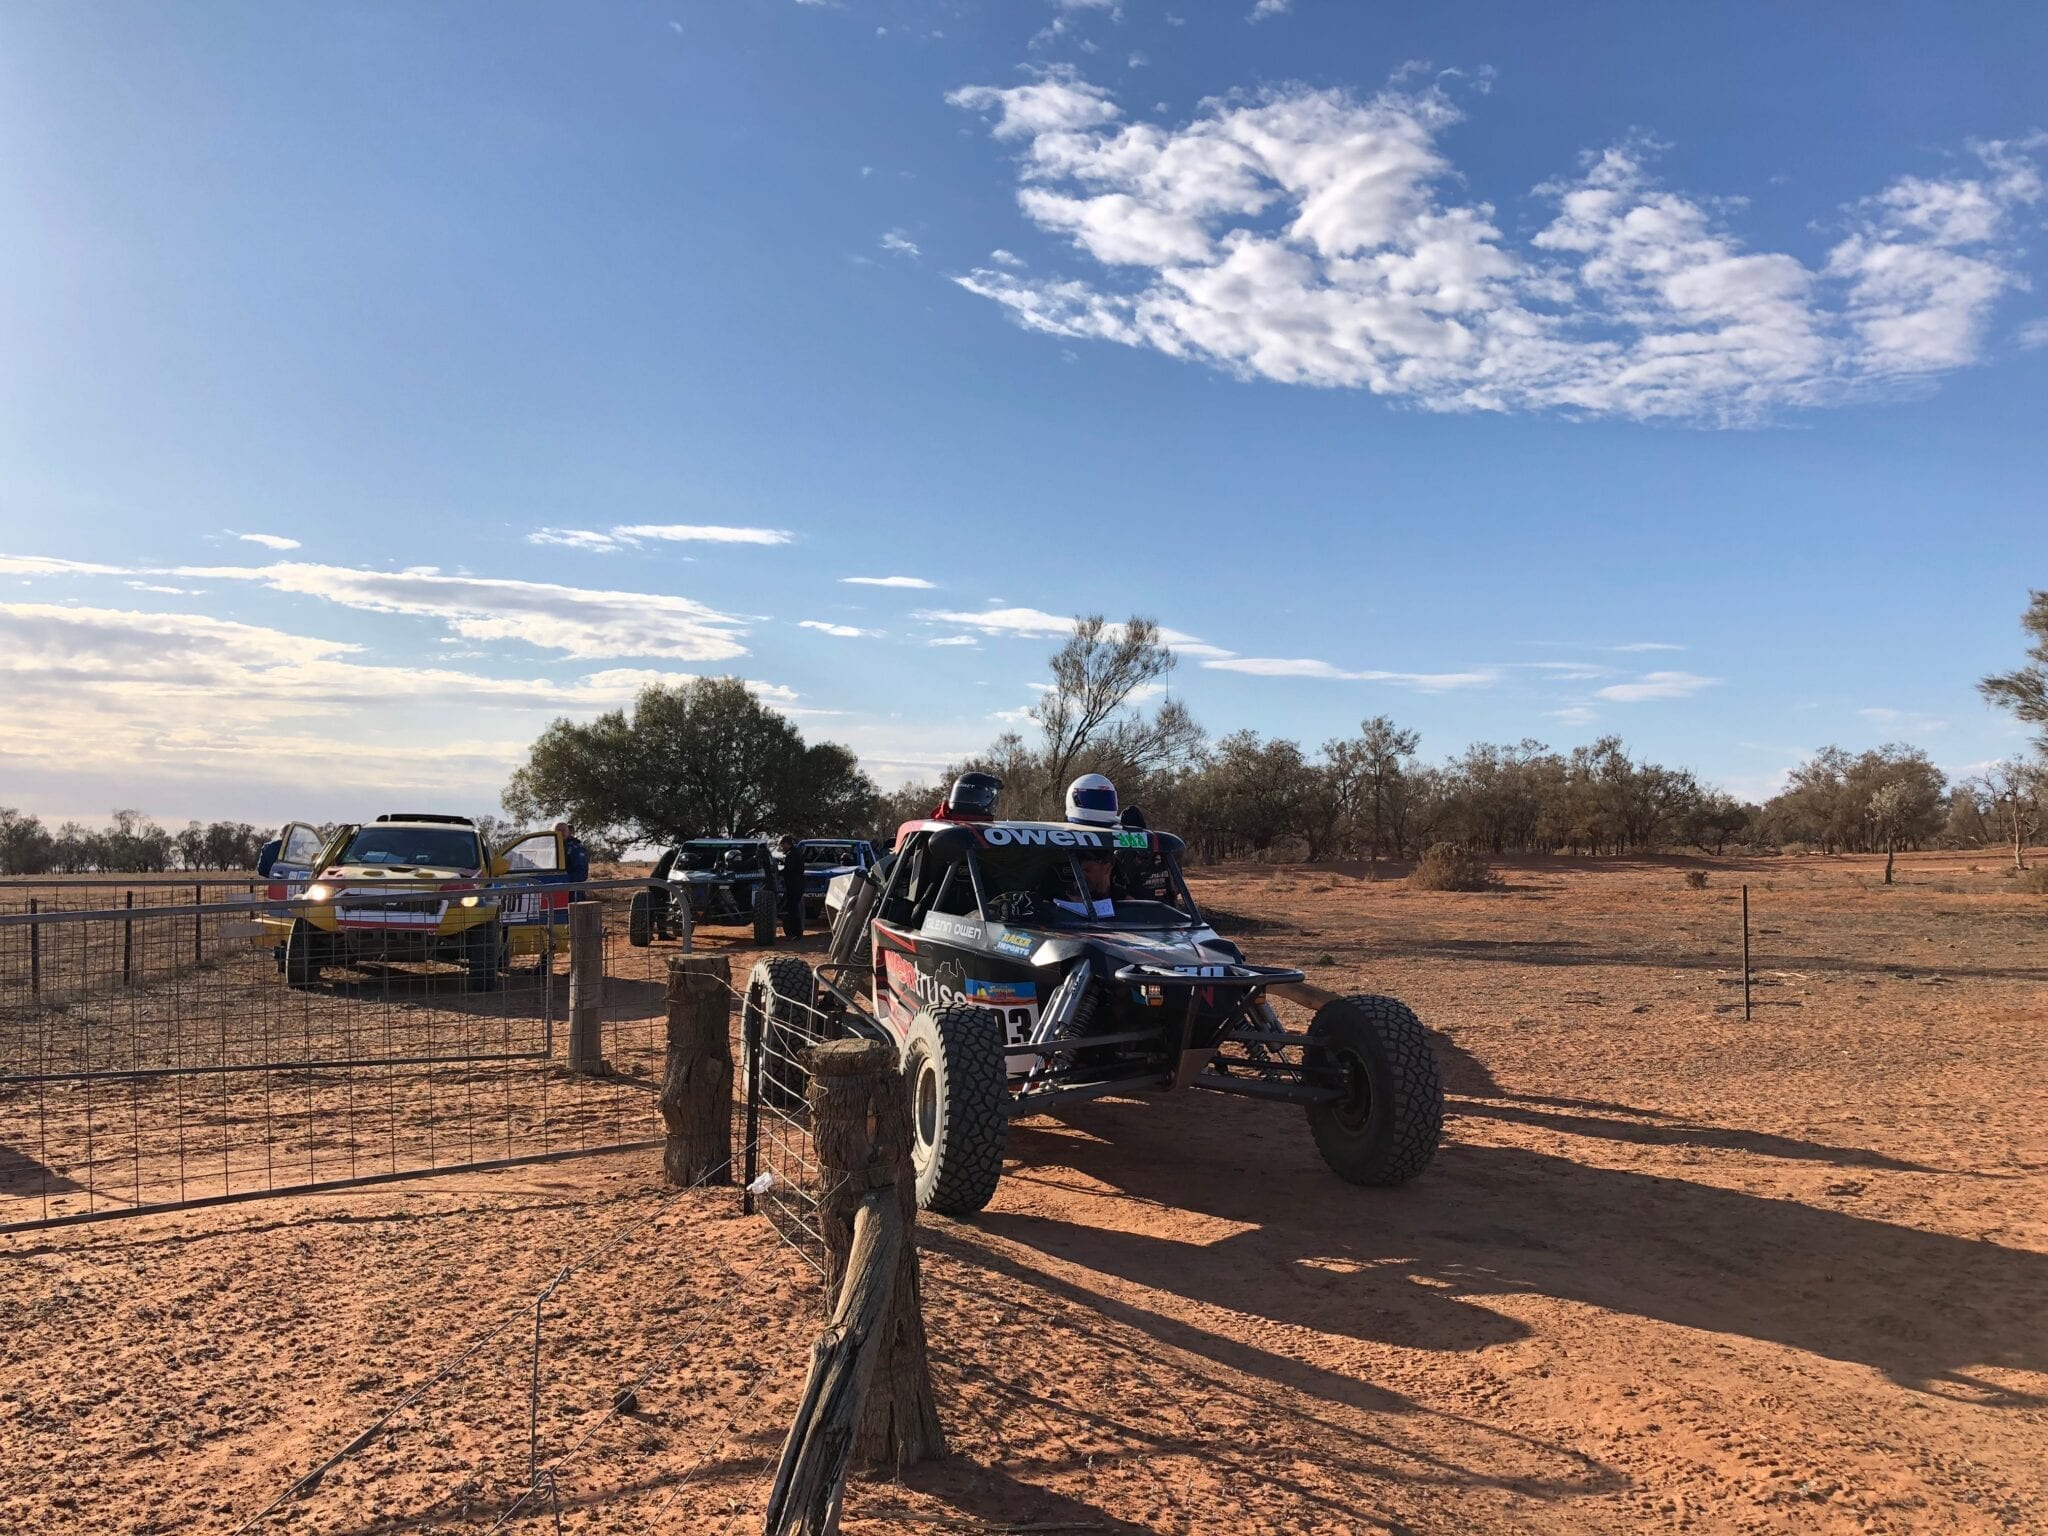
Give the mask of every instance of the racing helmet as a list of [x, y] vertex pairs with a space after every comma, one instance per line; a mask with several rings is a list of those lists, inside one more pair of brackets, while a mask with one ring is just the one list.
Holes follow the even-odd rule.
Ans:
[[993, 774], [976, 771], [960, 775], [953, 784], [945, 804], [946, 817], [958, 820], [993, 819], [997, 797], [1002, 787], [1002, 780]]
[[1119, 823], [1119, 804], [1116, 789], [1110, 780], [1099, 774], [1090, 773], [1078, 777], [1069, 785], [1066, 795], [1066, 818], [1068, 822], [1113, 827]]

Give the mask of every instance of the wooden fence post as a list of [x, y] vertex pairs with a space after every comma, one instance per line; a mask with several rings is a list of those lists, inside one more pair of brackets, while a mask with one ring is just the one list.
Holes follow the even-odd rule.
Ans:
[[[41, 993], [41, 925], [32, 921], [29, 926], [31, 1000], [39, 1001]], [[32, 920], [39, 911], [38, 899], [30, 896], [27, 909]]]
[[730, 961], [725, 955], [674, 957], [669, 962], [665, 1072], [659, 1107], [666, 1127], [663, 1173], [671, 1185], [729, 1185], [732, 1181], [732, 1096], [734, 1073], [730, 1036]]
[[[194, 917], [193, 946], [193, 962], [196, 969], [203, 965], [203, 934], [204, 916], [203, 912], [195, 912]], [[195, 883], [195, 907], [205, 906], [205, 889], [203, 884]]]
[[909, 1093], [892, 1047], [873, 1041], [855, 1039], [825, 1042], [807, 1052], [812, 1130], [822, 1191], [817, 1215], [827, 1251], [827, 1293], [843, 1300], [857, 1212], [871, 1191], [891, 1190], [902, 1221], [895, 1276], [853, 1447], [856, 1458], [893, 1467], [945, 1456], [945, 1442], [934, 1399], [921, 1304], [921, 1286], [915, 1241], [916, 1191], [910, 1159], [911, 1133]]
[[[122, 979], [124, 986], [132, 985], [133, 977], [133, 925], [132, 918], [124, 918], [123, 925], [122, 966]], [[130, 890], [124, 893], [123, 910], [132, 910], [134, 903], [134, 892]]]
[[568, 1067], [571, 1072], [589, 1075], [603, 1075], [605, 1068], [602, 1052], [601, 1020], [604, 960], [601, 905], [596, 901], [582, 901], [569, 904], [570, 971], [568, 995], [569, 1028]]

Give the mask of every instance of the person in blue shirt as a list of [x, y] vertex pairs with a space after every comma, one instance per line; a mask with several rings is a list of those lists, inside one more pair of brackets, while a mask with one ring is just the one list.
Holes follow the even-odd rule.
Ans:
[[[589, 853], [568, 822], [558, 822], [554, 829], [562, 841], [564, 860], [564, 875], [568, 883], [577, 884], [589, 878]], [[583, 899], [584, 893], [577, 891], [571, 893], [571, 901]]]

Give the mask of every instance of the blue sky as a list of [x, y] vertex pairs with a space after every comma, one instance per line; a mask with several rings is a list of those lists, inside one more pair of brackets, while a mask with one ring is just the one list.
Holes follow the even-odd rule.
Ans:
[[1807, 749], [1909, 739], [1958, 771], [2022, 744], [1973, 692], [1983, 671], [2012, 664], [2048, 521], [2048, 263], [2044, 265], [2048, 12], [2037, 6], [1726, 5], [1496, 6], [1212, 5], [729, 0], [693, 5], [9, 6], [0, 24], [0, 671], [0, 802], [65, 817], [134, 803], [161, 817], [363, 813], [395, 795], [481, 810], [545, 719], [615, 705], [652, 675], [733, 671], [893, 783], [979, 746], [1030, 705], [1053, 615], [1148, 613], [1184, 638], [1174, 684], [1206, 724], [1321, 740], [1382, 712], [1420, 729], [1427, 755], [1529, 735], [1563, 747], [1602, 733], [1756, 795]]

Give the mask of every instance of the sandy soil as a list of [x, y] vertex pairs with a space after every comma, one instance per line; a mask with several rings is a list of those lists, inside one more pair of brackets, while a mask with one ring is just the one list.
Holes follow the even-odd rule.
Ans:
[[[2016, 895], [1987, 855], [1912, 857], [1890, 890], [1867, 860], [1532, 862], [1488, 895], [1422, 895], [1354, 870], [1227, 871], [1198, 877], [1202, 899], [1240, 916], [1253, 957], [1302, 965], [1321, 986], [1404, 996], [1438, 1029], [1455, 1114], [1437, 1164], [1403, 1191], [1352, 1190], [1324, 1173], [1295, 1110], [1205, 1096], [1085, 1104], [1015, 1128], [1009, 1174], [988, 1213], [924, 1229], [928, 1318], [951, 1457], [850, 1491], [848, 1531], [1923, 1532], [2048, 1530], [2048, 905]], [[725, 1192], [664, 1193], [643, 1156], [472, 1175], [11, 1238], [0, 1256], [0, 1526], [12, 1530], [233, 1530], [465, 1349], [467, 1360], [261, 1529], [315, 1532], [488, 1530], [528, 1486], [536, 1293], [558, 1282], [542, 1313], [537, 1434], [544, 1489], [506, 1528], [671, 1531], [752, 1530], [822, 1300], [807, 1271]], [[1750, 881], [1758, 979], [1752, 1020], [1741, 1016], [1739, 883]]]

